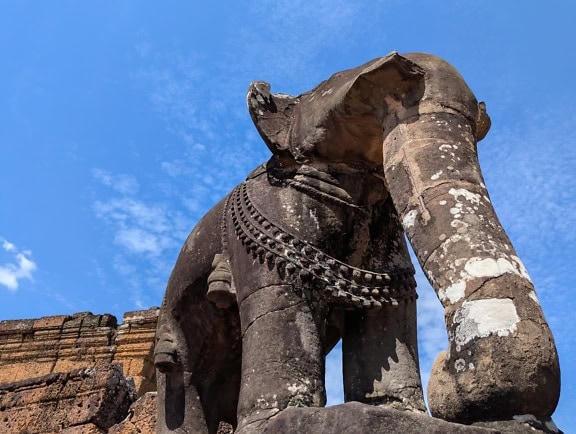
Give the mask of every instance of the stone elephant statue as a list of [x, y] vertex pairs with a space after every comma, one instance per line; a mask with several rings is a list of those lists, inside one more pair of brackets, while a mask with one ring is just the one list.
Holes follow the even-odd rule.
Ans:
[[268, 83], [253, 82], [248, 93], [248, 111], [273, 156], [206, 214], [187, 238], [170, 277], [159, 317], [155, 358], [158, 374], [158, 432], [216, 432], [220, 421], [231, 423], [240, 432], [264, 432], [267, 423], [288, 408], [325, 406], [324, 369], [325, 355], [342, 338], [345, 400], [425, 413], [418, 362], [414, 271], [404, 239], [406, 234], [426, 274], [444, 307], [449, 349], [437, 356], [428, 387], [428, 404], [433, 417], [468, 424], [480, 420], [503, 420], [526, 414], [547, 420], [555, 409], [559, 394], [559, 367], [555, 345], [529, 277], [494, 213], [477, 161], [476, 144], [488, 131], [491, 120], [455, 68], [432, 54], [392, 54], [336, 74], [311, 91], [296, 97], [271, 93]]

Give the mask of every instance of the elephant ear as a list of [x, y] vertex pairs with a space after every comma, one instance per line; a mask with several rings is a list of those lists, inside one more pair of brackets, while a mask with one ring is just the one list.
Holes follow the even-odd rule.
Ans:
[[253, 82], [250, 86], [247, 98], [249, 111], [257, 129], [268, 146], [274, 154], [287, 152], [299, 162], [305, 162], [318, 158], [331, 160], [381, 162], [382, 122], [388, 113], [390, 103], [406, 106], [414, 105], [405, 102], [406, 98], [418, 99], [418, 83], [423, 83], [424, 72], [417, 64], [394, 52], [386, 56], [373, 60], [359, 67], [337, 73], [310, 91], [298, 96], [270, 93], [270, 84], [263, 82]]

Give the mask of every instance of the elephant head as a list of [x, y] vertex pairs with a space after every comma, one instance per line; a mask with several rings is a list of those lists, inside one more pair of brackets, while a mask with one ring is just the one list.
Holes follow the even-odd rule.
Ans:
[[476, 146], [489, 130], [490, 122], [483, 103], [479, 103], [459, 73], [445, 61], [431, 54], [391, 54], [353, 69], [337, 73], [311, 91], [296, 97], [271, 93], [268, 83], [254, 82], [248, 92], [249, 111], [260, 134], [279, 162], [339, 161], [381, 174], [393, 201], [394, 207], [417, 257], [445, 310], [445, 321], [449, 339], [447, 351], [441, 353], [435, 362], [428, 387], [428, 401], [432, 415], [447, 420], [467, 423], [480, 420], [508, 419], [528, 413], [546, 419], [554, 412], [559, 396], [559, 366], [555, 345], [530, 279], [494, 211], [479, 166]]

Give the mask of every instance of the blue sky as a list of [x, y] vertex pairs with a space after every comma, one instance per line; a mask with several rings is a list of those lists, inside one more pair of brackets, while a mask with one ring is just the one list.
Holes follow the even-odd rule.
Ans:
[[[502, 222], [533, 279], [560, 352], [563, 379], [562, 398], [554, 419], [565, 432], [576, 432], [576, 420], [571, 403], [576, 402], [576, 337], [572, 330], [576, 229], [576, 88], [575, 79], [576, 4], [569, 0], [496, 2], [372, 0], [283, 0], [202, 2], [90, 1], [56, 1], [49, 2], [5, 1], [0, 6], [0, 319], [28, 318], [85, 311], [116, 314], [159, 305], [171, 267], [185, 237], [200, 217], [269, 154], [252, 125], [244, 101], [249, 82], [266, 79], [274, 91], [299, 95], [336, 71], [353, 67], [394, 50], [401, 52], [422, 51], [440, 55], [456, 66], [479, 98], [486, 101], [493, 128], [478, 149], [490, 195]], [[435, 354], [447, 346], [440, 304], [419, 270], [419, 325], [422, 372], [425, 381]], [[338, 356], [330, 355], [328, 362], [329, 399], [333, 403], [340, 399]]]

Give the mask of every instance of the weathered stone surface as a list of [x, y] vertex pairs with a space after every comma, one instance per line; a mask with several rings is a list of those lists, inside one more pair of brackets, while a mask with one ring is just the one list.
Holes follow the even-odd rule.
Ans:
[[155, 375], [152, 358], [158, 310], [154, 308], [148, 310], [129, 312], [125, 314], [122, 324], [118, 327], [116, 318], [110, 314], [97, 315], [87, 312], [78, 313], [71, 316], [64, 315], [25, 320], [9, 320], [0, 322], [0, 383], [8, 383], [58, 372], [65, 372], [86, 367], [106, 366], [117, 361], [123, 365], [124, 375], [132, 377], [139, 394], [155, 389]]
[[117, 329], [117, 333], [114, 340], [116, 350], [114, 354], [113, 361], [122, 364], [124, 375], [132, 377], [139, 396], [143, 395], [144, 393], [156, 390], [156, 386], [155, 369], [153, 359], [154, 341], [158, 315], [158, 309], [152, 308], [153, 309], [134, 311], [125, 313], [122, 322]]
[[507, 433], [526, 434], [544, 432], [533, 428], [527, 424], [516, 422], [495, 422], [489, 427], [470, 426], [447, 422], [421, 413], [406, 411], [401, 411], [389, 408], [372, 406], [356, 402], [348, 403], [326, 408], [302, 408], [290, 407], [271, 418], [269, 422], [261, 427], [254, 426], [251, 430], [238, 431], [238, 434], [257, 433], [279, 433], [286, 434], [308, 432], [319, 434], [345, 433], [350, 434], [404, 433], [439, 434], [492, 434]]
[[0, 383], [13, 382], [25, 379], [49, 374], [55, 372], [65, 372], [83, 367], [94, 366], [101, 364], [108, 364], [112, 362], [114, 349], [112, 342], [116, 327], [115, 318], [105, 315], [93, 315], [89, 313], [79, 313], [72, 316], [57, 316], [28, 320], [13, 320], [0, 322]]
[[[475, 146], [491, 125], [487, 114], [459, 73], [443, 59], [425, 53], [392, 54], [336, 74], [302, 95], [273, 94], [266, 82], [253, 82], [247, 94], [248, 112], [273, 156], [204, 216], [186, 239], [170, 278], [159, 318], [155, 359], [158, 370], [158, 431], [164, 433], [180, 430], [215, 433], [221, 420], [244, 432], [278, 431], [335, 432], [378, 432], [382, 411], [352, 404], [332, 409], [293, 409], [324, 405], [324, 356], [339, 338], [343, 338], [344, 398], [376, 406], [417, 410], [423, 408], [416, 343], [414, 272], [405, 243], [405, 233], [444, 308], [449, 343], [432, 370], [427, 399], [433, 416], [459, 423], [506, 420], [522, 414], [548, 421], [559, 398], [560, 376], [555, 345], [530, 279], [499, 222], [482, 179]], [[482, 432], [481, 428], [452, 426], [435, 420], [414, 418], [391, 417], [390, 430], [397, 432]]]
[[225, 423], [221, 422], [223, 423], [220, 423], [217, 434], [232, 434], [234, 431], [232, 425]]
[[13, 383], [0, 384], [0, 408], [2, 412], [0, 420], [0, 432], [13, 434], [22, 433], [56, 433], [68, 428], [79, 430], [69, 432], [104, 432], [125, 417], [129, 407], [135, 398], [135, 391], [123, 376], [119, 364], [82, 369], [64, 373], [57, 373]]
[[156, 392], [148, 392], [143, 395], [135, 402], [131, 405], [126, 418], [121, 422], [111, 427], [108, 432], [110, 434], [152, 434], [156, 433]]
[[63, 434], [103, 434], [107, 431], [102, 430], [93, 424], [89, 423], [90, 424], [81, 425], [63, 429], [61, 432]]

